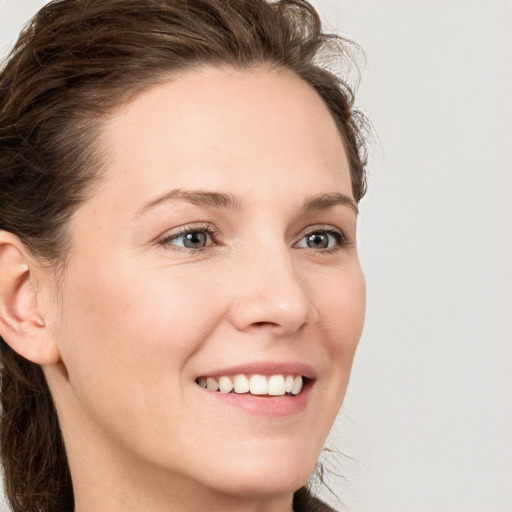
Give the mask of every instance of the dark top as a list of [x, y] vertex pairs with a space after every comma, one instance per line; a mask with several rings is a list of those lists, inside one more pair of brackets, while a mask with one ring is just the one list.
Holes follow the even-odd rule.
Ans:
[[295, 492], [293, 502], [293, 511], [296, 512], [336, 512], [336, 511], [320, 500], [312, 496], [308, 490], [304, 487]]

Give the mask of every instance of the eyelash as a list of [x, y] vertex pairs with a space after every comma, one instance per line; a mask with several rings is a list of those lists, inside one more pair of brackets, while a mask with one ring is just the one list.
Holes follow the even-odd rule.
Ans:
[[309, 249], [315, 253], [328, 254], [332, 254], [336, 253], [349, 246], [349, 241], [345, 235], [342, 231], [331, 226], [321, 226], [314, 226], [309, 229], [303, 233], [299, 241], [294, 244], [295, 246], [306, 237], [316, 233], [320, 233], [330, 235], [336, 240], [336, 244], [334, 247], [322, 249]]
[[[177, 231], [163, 238], [159, 241], [159, 245], [175, 251], [183, 252], [184, 251], [193, 254], [198, 254], [212, 247], [220, 244], [214, 242], [215, 237], [219, 235], [219, 231], [208, 224], [201, 224], [199, 225], [192, 225], [184, 226]], [[294, 243], [294, 247], [306, 237], [316, 233], [326, 234], [332, 236], [336, 241], [336, 245], [330, 248], [318, 249], [309, 248], [309, 250], [315, 253], [330, 254], [336, 253], [350, 245], [350, 242], [342, 231], [331, 226], [323, 226], [314, 226], [304, 232], [298, 241]], [[194, 249], [176, 245], [171, 242], [189, 233], [202, 233], [206, 234], [210, 241], [213, 242], [201, 248]]]
[[188, 252], [193, 254], [197, 254], [204, 251], [214, 245], [221, 245], [215, 243], [207, 245], [202, 248], [194, 249], [178, 246], [172, 243], [173, 240], [190, 233], [203, 233], [207, 235], [210, 240], [212, 240], [218, 235], [219, 231], [215, 229], [209, 224], [201, 224], [195, 225], [184, 226], [177, 231], [165, 237], [159, 241], [159, 244], [171, 250]]

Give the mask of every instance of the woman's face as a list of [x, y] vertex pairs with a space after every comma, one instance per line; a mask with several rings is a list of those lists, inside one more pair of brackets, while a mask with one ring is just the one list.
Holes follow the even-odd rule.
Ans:
[[[101, 136], [105, 155], [104, 177], [91, 198], [79, 207], [71, 222], [71, 252], [60, 296], [60, 310], [48, 324], [61, 352], [62, 366], [46, 371], [59, 412], [73, 471], [103, 475], [121, 474], [136, 487], [165, 480], [174, 493], [187, 489], [207, 489], [240, 496], [288, 494], [303, 484], [312, 470], [344, 396], [353, 358], [362, 329], [365, 305], [365, 287], [356, 249], [356, 220], [347, 160], [340, 136], [328, 111], [313, 89], [290, 72], [261, 70], [223, 71], [209, 68], [191, 72], [145, 91], [109, 118]], [[220, 384], [227, 393], [201, 386]], [[297, 395], [289, 394], [291, 378]], [[300, 392], [299, 376], [305, 383]]]

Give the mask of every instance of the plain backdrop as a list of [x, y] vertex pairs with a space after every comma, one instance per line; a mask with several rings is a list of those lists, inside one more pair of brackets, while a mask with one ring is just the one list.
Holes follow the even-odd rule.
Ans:
[[[365, 52], [366, 62], [360, 57], [361, 77], [357, 103], [372, 121], [376, 133], [371, 143], [369, 191], [362, 203], [359, 224], [360, 253], [368, 284], [367, 324], [355, 362], [349, 392], [328, 445], [337, 453], [326, 453], [326, 466], [331, 472], [329, 482], [342, 504], [325, 490], [324, 494], [338, 509], [365, 512], [512, 512], [512, 243], [512, 0], [317, 0], [313, 2], [325, 18], [327, 27], [358, 42]], [[41, 0], [0, 0], [0, 51], [5, 54], [23, 23], [45, 2]]]

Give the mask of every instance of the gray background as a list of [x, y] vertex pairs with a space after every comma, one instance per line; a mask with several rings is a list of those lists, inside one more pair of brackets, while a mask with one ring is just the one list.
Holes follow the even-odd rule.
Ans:
[[[329, 483], [350, 511], [384, 512], [512, 512], [512, 458], [512, 326], [511, 181], [512, 158], [512, 2], [508, 0], [320, 0], [314, 1], [330, 28], [359, 42], [368, 57], [362, 64], [358, 105], [371, 118], [377, 135], [372, 143], [369, 192], [362, 204], [360, 220], [360, 249], [368, 286], [367, 324], [356, 360], [346, 401], [328, 445], [340, 453], [326, 455], [326, 464], [332, 473]], [[0, 0], [0, 48], [4, 53], [22, 24], [45, 1], [29, 0]], [[326, 497], [340, 509], [340, 504], [327, 493]]]

